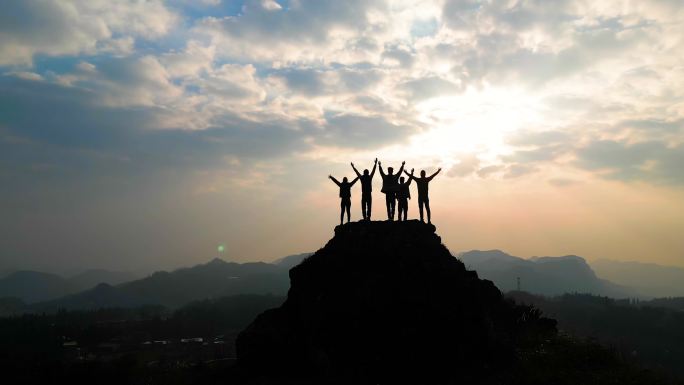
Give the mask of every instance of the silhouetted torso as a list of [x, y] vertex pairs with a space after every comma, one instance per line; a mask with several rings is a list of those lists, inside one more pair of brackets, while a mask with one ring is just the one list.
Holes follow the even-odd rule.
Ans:
[[339, 189], [340, 189], [339, 193], [339, 197], [344, 198], [350, 198], [351, 196], [351, 188], [353, 184], [354, 183], [346, 182], [340, 182]]
[[418, 195], [419, 199], [427, 199], [428, 197], [428, 188], [430, 180], [430, 178], [426, 177], [414, 177], [414, 179], [417, 185]]
[[370, 195], [372, 191], [372, 180], [373, 176], [371, 175], [360, 175], [359, 178], [361, 182], [362, 192], [363, 195]]
[[385, 193], [392, 192], [397, 192], [399, 183], [398, 180], [400, 176], [400, 174], [394, 174], [390, 175], [386, 174], [385, 175], [381, 175], [383, 180], [383, 186], [381, 192]]
[[399, 183], [398, 187], [397, 198], [400, 199], [409, 199], [411, 198], [409, 185], [410, 187], [410, 179], [408, 182], [400, 183]]

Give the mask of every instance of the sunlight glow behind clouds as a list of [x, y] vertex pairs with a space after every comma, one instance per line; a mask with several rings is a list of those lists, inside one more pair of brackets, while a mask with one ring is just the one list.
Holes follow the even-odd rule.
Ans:
[[476, 153], [493, 160], [509, 151], [504, 140], [506, 136], [520, 129], [531, 126], [536, 127], [540, 124], [539, 101], [527, 92], [513, 89], [497, 89], [493, 87], [486, 87], [480, 90], [470, 89], [459, 95], [433, 98], [418, 104], [419, 120], [432, 129], [421, 136], [414, 138], [413, 149], [408, 152], [412, 155], [422, 157], [432, 154], [439, 154], [444, 162], [451, 163], [453, 155], [459, 153]]
[[[0, 16], [0, 167], [0, 183], [11, 188], [5, 193], [19, 200], [29, 191], [48, 201], [60, 201], [51, 191], [68, 191], [75, 196], [104, 196], [124, 208], [152, 196], [169, 194], [180, 200], [185, 213], [203, 204], [183, 195], [227, 202], [223, 214], [253, 208], [256, 217], [273, 224], [311, 215], [312, 225], [303, 221], [292, 230], [329, 222], [326, 215], [307, 212], [307, 199], [323, 207], [331, 189], [324, 177], [332, 171], [349, 174], [348, 161], [369, 162], [377, 156], [389, 164], [406, 160], [413, 168], [445, 168], [440, 180], [444, 189], [486, 207], [487, 199], [461, 193], [459, 188], [510, 191], [524, 185], [553, 201], [566, 191], [594, 194], [593, 185], [616, 192], [651, 186], [651, 194], [680, 194], [684, 181], [684, 58], [684, 5], [678, 0], [629, 1], [545, 0], [341, 1], [317, 0], [263, 1], [60, 1], [9, 0]], [[304, 251], [294, 239], [267, 250], [258, 246], [230, 247], [252, 257], [265, 253], [283, 254]], [[276, 191], [289, 197], [293, 207], [281, 207], [274, 200], [256, 197]], [[230, 226], [208, 213], [194, 216], [196, 223], [211, 223], [214, 229]], [[684, 246], [657, 251], [663, 260], [684, 256]], [[53, 209], [27, 202], [28, 211], [47, 216]], [[116, 197], [104, 192], [130, 185], [130, 195]], [[102, 224], [85, 210], [76, 216], [86, 223]], [[188, 233], [183, 246], [192, 251], [200, 241]], [[7, 246], [8, 254], [19, 255], [25, 252], [19, 242]], [[673, 201], [670, 211], [684, 215], [684, 206]], [[169, 206], [150, 202], [156, 216]], [[24, 234], [7, 223], [20, 239]]]

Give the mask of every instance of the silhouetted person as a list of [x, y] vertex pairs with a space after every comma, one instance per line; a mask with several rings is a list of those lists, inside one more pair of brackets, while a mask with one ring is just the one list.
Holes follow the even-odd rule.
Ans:
[[355, 178], [352, 182], [348, 182], [348, 178], [344, 177], [342, 182], [340, 182], [330, 175], [329, 177], [333, 182], [339, 186], [339, 196], [341, 200], [340, 224], [343, 224], [343, 221], [345, 210], [347, 215], [347, 222], [351, 221], [350, 220], [351, 194], [351, 188], [356, 182], [359, 178]]
[[390, 221], [394, 220], [395, 209], [396, 205], [396, 194], [398, 190], [398, 181], [401, 174], [404, 168], [405, 162], [403, 162], [397, 174], [393, 174], [393, 168], [388, 166], [388, 172], [389, 173], [385, 174], [382, 168], [381, 162], [379, 162], [379, 168], [383, 181], [383, 186], [381, 192], [385, 193], [386, 197], [386, 203], [388, 218]]
[[372, 181], [377, 165], [378, 161], [376, 157], [372, 171], [369, 173], [369, 169], [365, 169], [362, 176], [355, 167], [353, 163], [350, 164], [356, 174], [358, 179], [360, 179], [361, 183], [362, 191], [361, 205], [362, 211], [362, 216], [364, 220], [371, 221], [372, 193]]
[[[397, 194], [398, 209], [399, 211], [397, 220], [402, 221], [402, 213], [403, 215], [403, 221], [407, 221], [408, 204], [408, 200], [411, 199], [409, 186], [410, 186], [412, 180], [410, 177], [406, 183], [405, 178], [401, 177], [399, 182], [399, 186]], [[410, 175], [413, 176], [413, 169]]]
[[441, 171], [440, 167], [435, 173], [428, 177], [425, 176], [426, 172], [423, 170], [421, 170], [421, 177], [417, 178], [413, 176], [413, 168], [410, 175], [405, 170], [404, 172], [408, 175], [410, 179], [415, 180], [417, 186], [418, 192], [418, 201], [420, 216], [420, 220], [424, 223], [423, 210], [424, 205], [427, 212], [428, 223], [431, 223], [431, 215], [429, 203], [428, 189], [428, 185], [431, 180]]

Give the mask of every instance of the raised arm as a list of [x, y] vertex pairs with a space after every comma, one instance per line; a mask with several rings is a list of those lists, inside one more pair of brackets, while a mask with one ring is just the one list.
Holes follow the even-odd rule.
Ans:
[[358, 175], [355, 179], [350, 182], [350, 187], [354, 185], [359, 179], [359, 177]]
[[384, 172], [380, 161], [379, 163], [378, 161], [379, 171], [382, 177], [385, 177], [386, 174]]
[[410, 186], [411, 183], [414, 179], [414, 169], [411, 169], [411, 173], [409, 174], [404, 171], [408, 176], [409, 178], [407, 184], [407, 186]]
[[428, 181], [430, 181], [436, 176], [440, 173], [441, 169], [440, 167], [436, 172], [429, 177], [428, 176]]
[[333, 176], [329, 175], [329, 178], [338, 186], [340, 186], [341, 185], [339, 181], [334, 178]]
[[360, 174], [359, 172], [355, 167], [352, 161], [351, 166], [356, 174], [358, 178], [359, 176], [360, 178]]
[[397, 174], [397, 175], [401, 175], [402, 171], [404, 171], [405, 161], [404, 162], [403, 160], [400, 168]]
[[370, 176], [372, 179], [376, 170], [377, 164], [378, 166], [378, 161], [376, 157], [374, 164], [374, 165], [370, 174]]
[[411, 180], [415, 179], [413, 173], [414, 173], [414, 169], [411, 169], [411, 173], [409, 174], [405, 169], [404, 172], [409, 178], [409, 180]]

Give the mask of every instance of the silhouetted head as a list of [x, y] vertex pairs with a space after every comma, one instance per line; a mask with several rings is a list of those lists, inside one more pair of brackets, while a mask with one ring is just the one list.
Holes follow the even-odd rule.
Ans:
[[390, 167], [388, 169], [388, 174], [391, 175], [393, 174], [393, 169], [394, 168]]
[[405, 179], [404, 177], [400, 177], [400, 182], [403, 183], [404, 183]]
[[364, 175], [367, 175], [365, 176], [369, 175], [369, 170], [367, 169], [364, 170]]
[[421, 177], [425, 177], [426, 175], [426, 174], [425, 170], [421, 170], [421, 174], [420, 172]]
[[343, 180], [344, 183], [347, 183], [348, 182], [348, 178], [346, 177], [344, 177]]

